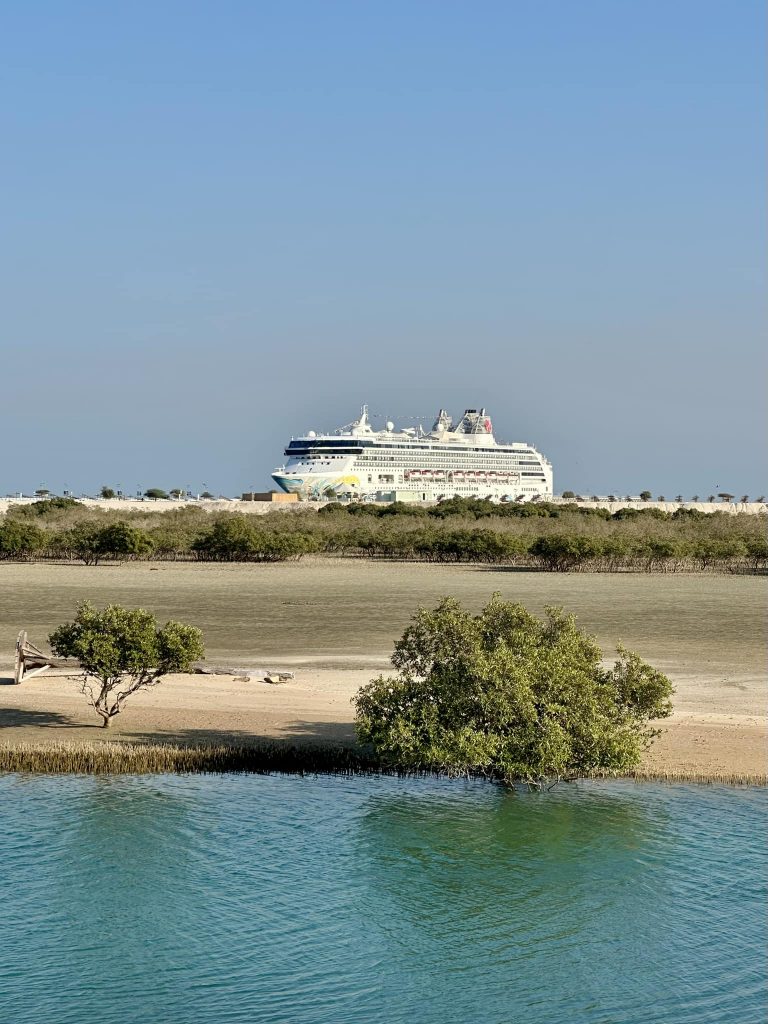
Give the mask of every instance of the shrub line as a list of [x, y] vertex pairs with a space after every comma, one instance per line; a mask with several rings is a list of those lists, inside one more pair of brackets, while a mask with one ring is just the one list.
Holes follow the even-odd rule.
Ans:
[[67, 560], [92, 564], [128, 560], [228, 562], [274, 562], [299, 559], [310, 554], [402, 559], [410, 561], [488, 564], [559, 571], [643, 571], [650, 572], [707, 571], [758, 572], [768, 569], [768, 540], [765, 535], [766, 517], [718, 512], [707, 514], [683, 507], [672, 513], [654, 509], [622, 509], [612, 514], [604, 509], [541, 502], [497, 505], [485, 500], [451, 499], [429, 508], [407, 505], [332, 504], [286, 516], [276, 511], [254, 518], [237, 512], [209, 513], [195, 508], [166, 512], [113, 512], [90, 509], [68, 499], [51, 499], [13, 508], [0, 519], [0, 560]]

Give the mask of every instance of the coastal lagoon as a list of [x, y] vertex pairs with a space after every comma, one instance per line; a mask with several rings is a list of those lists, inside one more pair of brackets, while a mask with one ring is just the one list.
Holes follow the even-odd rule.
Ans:
[[286, 1024], [514, 1024], [756, 1024], [765, 1020], [765, 815], [768, 793], [761, 789], [597, 783], [561, 785], [549, 793], [511, 793], [491, 784], [422, 779], [225, 776], [64, 777], [7, 775], [0, 778], [0, 841], [3, 956], [0, 960], [0, 1019], [18, 1024], [189, 1024]]

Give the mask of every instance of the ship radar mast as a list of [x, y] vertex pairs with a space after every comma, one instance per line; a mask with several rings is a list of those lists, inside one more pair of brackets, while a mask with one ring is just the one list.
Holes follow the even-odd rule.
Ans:
[[349, 433], [353, 435], [370, 434], [375, 433], [369, 421], [368, 405], [364, 404], [361, 408], [361, 412], [359, 418], [351, 423], [346, 425], [341, 429], [340, 433]]

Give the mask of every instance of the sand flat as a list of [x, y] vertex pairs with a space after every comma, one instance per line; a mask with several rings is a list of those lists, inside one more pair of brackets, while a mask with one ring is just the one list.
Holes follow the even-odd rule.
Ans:
[[17, 686], [0, 685], [0, 742], [102, 739], [197, 741], [246, 741], [265, 736], [314, 741], [353, 741], [351, 698], [361, 684], [387, 668], [390, 648], [418, 604], [433, 605], [442, 594], [453, 594], [478, 609], [495, 589], [539, 612], [548, 602], [566, 606], [598, 637], [608, 656], [619, 639], [670, 675], [676, 688], [674, 717], [661, 725], [665, 732], [648, 756], [649, 766], [714, 774], [766, 772], [768, 728], [761, 619], [765, 584], [759, 577], [514, 573], [470, 566], [440, 566], [343, 560], [310, 560], [286, 565], [129, 564], [124, 566], [0, 565], [0, 676], [11, 676], [13, 641], [21, 626], [43, 647], [49, 630], [73, 615], [77, 601], [89, 596], [98, 606], [110, 602], [149, 607], [162, 618], [179, 618], [202, 626], [210, 662], [292, 667], [297, 679], [282, 687], [225, 676], [172, 676], [154, 689], [134, 696], [108, 732], [84, 702], [73, 679], [42, 675]]

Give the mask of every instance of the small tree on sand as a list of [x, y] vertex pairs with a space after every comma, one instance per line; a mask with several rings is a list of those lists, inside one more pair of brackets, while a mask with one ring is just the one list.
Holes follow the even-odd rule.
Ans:
[[52, 650], [57, 656], [77, 659], [83, 672], [81, 690], [88, 702], [103, 719], [103, 728], [109, 728], [113, 717], [121, 712], [125, 700], [132, 694], [155, 685], [168, 673], [189, 671], [193, 662], [205, 657], [201, 631], [194, 627], [176, 622], [168, 622], [160, 629], [153, 614], [142, 609], [126, 609], [113, 604], [100, 613], [88, 601], [80, 604], [74, 621], [60, 626], [48, 637]]
[[407, 769], [432, 768], [451, 774], [477, 774], [509, 782], [522, 781], [537, 785], [582, 776], [596, 770], [626, 770], [637, 766], [645, 749], [659, 732], [648, 724], [671, 713], [671, 681], [621, 646], [613, 669], [601, 666], [602, 653], [594, 639], [578, 629], [574, 617], [549, 607], [542, 622], [519, 604], [505, 602], [496, 594], [479, 615], [472, 615], [453, 598], [445, 598], [434, 611], [420, 610], [395, 646], [392, 662], [399, 675], [375, 680], [360, 690], [355, 698], [358, 740], [371, 745], [384, 763]]

